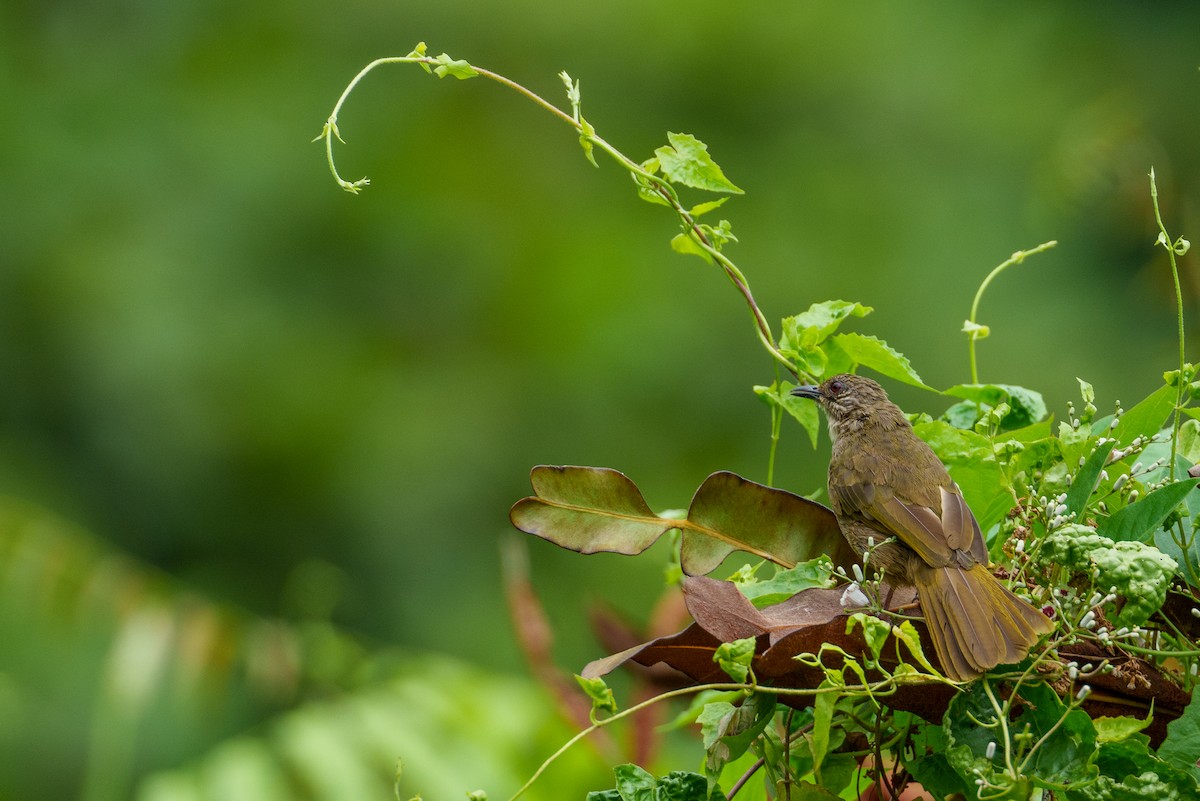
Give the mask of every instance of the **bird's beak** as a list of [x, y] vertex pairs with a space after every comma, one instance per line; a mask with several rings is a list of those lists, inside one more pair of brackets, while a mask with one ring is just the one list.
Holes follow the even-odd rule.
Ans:
[[791, 390], [790, 395], [818, 400], [820, 397], [819, 387], [815, 385], [800, 385]]

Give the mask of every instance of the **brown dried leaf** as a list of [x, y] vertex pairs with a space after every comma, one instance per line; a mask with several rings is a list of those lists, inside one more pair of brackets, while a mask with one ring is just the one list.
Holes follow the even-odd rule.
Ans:
[[740, 550], [787, 567], [827, 554], [839, 565], [848, 566], [855, 558], [841, 535], [833, 512], [820, 504], [782, 490], [766, 487], [728, 472], [712, 473], [695, 493], [686, 520], [665, 519], [653, 513], [633, 481], [612, 469], [563, 466], [534, 467], [530, 477], [536, 495], [519, 500], [510, 511], [511, 522], [519, 529], [580, 553], [611, 552], [626, 554], [640, 554], [668, 530], [683, 530], [681, 557], [684, 572], [695, 576], [712, 571], [732, 552]]
[[711, 474], [696, 492], [688, 512], [688, 527], [684, 528], [683, 569], [689, 575], [703, 575], [714, 569], [734, 550], [742, 550], [787, 567], [824, 555], [830, 556], [837, 565], [848, 566], [856, 559], [842, 536], [832, 511], [820, 504], [794, 494], [755, 483], [729, 472], [723, 471]]
[[697, 683], [728, 680], [728, 676], [713, 662], [713, 656], [722, 642], [704, 630], [697, 624], [693, 624], [675, 635], [660, 638], [588, 664], [580, 673], [585, 678], [597, 678], [605, 675], [630, 660], [644, 666], [650, 666], [663, 662], [683, 673]]
[[[679, 670], [697, 683], [729, 681], [711, 658], [724, 641], [755, 637], [758, 641], [752, 668], [758, 681], [777, 687], [816, 689], [825, 677], [824, 671], [795, 660], [798, 654], [817, 654], [824, 643], [833, 644], [865, 663], [867, 646], [858, 633], [846, 634], [849, 613], [841, 605], [841, 589], [812, 588], [804, 591], [781, 603], [757, 610], [731, 583], [690, 576], [683, 583], [685, 601], [696, 622], [678, 634], [651, 641], [590, 664], [583, 675], [600, 676], [631, 660], [646, 667], [661, 662]], [[1059, 650], [1059, 659], [1097, 666], [1106, 659], [1117, 668], [1111, 674], [1091, 673], [1085, 680], [1094, 690], [1082, 706], [1089, 715], [1148, 714], [1153, 701], [1154, 719], [1146, 730], [1154, 746], [1162, 742], [1168, 723], [1180, 716], [1190, 697], [1153, 663], [1114, 651], [1103, 651], [1090, 643], [1077, 643]], [[941, 720], [956, 690], [947, 684], [900, 685], [886, 700], [891, 708], [912, 712], [930, 721]], [[897, 588], [892, 595], [890, 607], [908, 604], [916, 596], [911, 588]], [[936, 660], [923, 621], [914, 621], [929, 659]], [[779, 701], [795, 707], [809, 706], [812, 697], [783, 695]], [[1061, 696], [1069, 697], [1079, 690], [1064, 678], [1053, 686]], [[890, 646], [880, 656], [889, 670], [899, 662]]]

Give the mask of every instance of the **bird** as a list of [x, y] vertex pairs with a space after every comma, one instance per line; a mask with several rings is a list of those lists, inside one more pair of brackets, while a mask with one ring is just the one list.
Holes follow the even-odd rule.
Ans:
[[839, 374], [818, 385], [799, 385], [790, 394], [815, 400], [825, 411], [832, 443], [827, 494], [844, 537], [858, 554], [871, 550], [870, 563], [880, 565], [892, 586], [914, 586], [943, 673], [959, 682], [971, 681], [998, 665], [1019, 663], [1042, 636], [1053, 630], [1053, 623], [1044, 613], [1013, 593], [990, 571], [987, 547], [977, 522], [958, 487], [932, 449], [914, 433], [908, 419], [876, 381], [861, 375]]

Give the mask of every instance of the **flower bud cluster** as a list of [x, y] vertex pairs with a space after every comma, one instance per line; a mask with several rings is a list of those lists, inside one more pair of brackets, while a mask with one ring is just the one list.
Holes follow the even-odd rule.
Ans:
[[1066, 502], [1068, 493], [1062, 493], [1049, 500], [1043, 495], [1039, 500], [1042, 506], [1050, 516], [1047, 522], [1047, 530], [1051, 531], [1075, 520], [1076, 514], [1069, 511]]
[[1070, 681], [1074, 682], [1081, 678], [1084, 678], [1111, 673], [1114, 667], [1105, 659], [1098, 663], [1087, 663], [1081, 666], [1077, 661], [1073, 660], [1066, 665], [1067, 671], [1067, 676]]
[[[1125, 448], [1114, 448], [1110, 454], [1106, 461], [1106, 465], [1119, 461], [1133, 455], [1139, 454], [1150, 444], [1158, 440], [1157, 436], [1146, 437], [1142, 435], [1137, 435]], [[1098, 445], [1106, 444], [1109, 440], [1105, 438], [1100, 438], [1097, 442]], [[1114, 423], [1118, 422], [1114, 418]]]

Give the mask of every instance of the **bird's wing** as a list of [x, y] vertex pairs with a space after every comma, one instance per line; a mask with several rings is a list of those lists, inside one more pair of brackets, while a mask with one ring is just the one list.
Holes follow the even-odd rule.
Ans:
[[942, 505], [941, 521], [947, 542], [952, 548], [970, 553], [978, 562], [986, 566], [989, 562], [986, 545], [976, 519], [965, 501], [957, 484], [941, 487]]
[[965, 551], [982, 563], [987, 564], [986, 550], [973, 515], [954, 485], [942, 489], [942, 515], [927, 506], [908, 502], [896, 497], [889, 488], [863, 482], [830, 488], [832, 501], [842, 514], [879, 530], [886, 536], [891, 535], [912, 549], [930, 566], [939, 567], [954, 564], [969, 568], [955, 553]]

